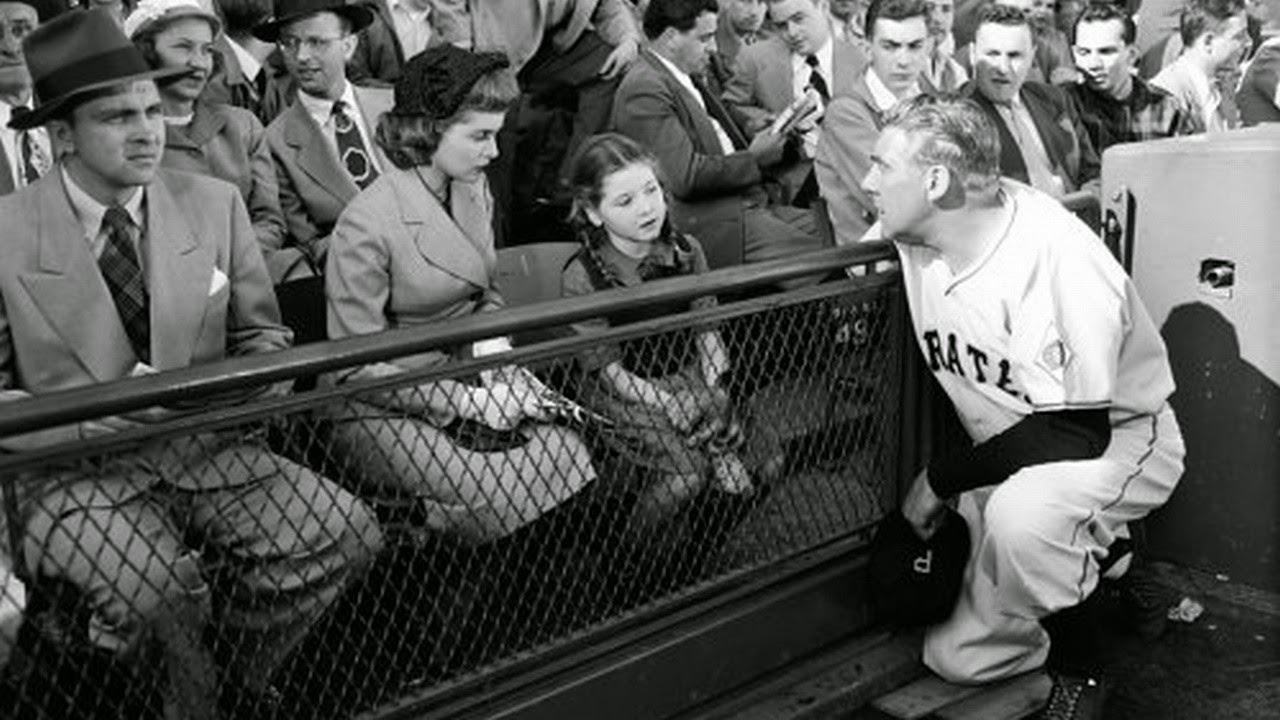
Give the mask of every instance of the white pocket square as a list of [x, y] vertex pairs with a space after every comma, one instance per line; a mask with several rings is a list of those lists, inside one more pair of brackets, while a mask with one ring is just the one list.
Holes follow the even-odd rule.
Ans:
[[222, 288], [228, 284], [228, 276], [218, 268], [214, 268], [211, 279], [208, 295], [212, 296], [219, 292]]

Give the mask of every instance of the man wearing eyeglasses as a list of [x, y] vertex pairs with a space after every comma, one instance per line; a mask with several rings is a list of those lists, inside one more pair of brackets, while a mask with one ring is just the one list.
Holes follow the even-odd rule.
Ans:
[[277, 0], [275, 20], [256, 26], [253, 34], [263, 41], [276, 43], [297, 93], [297, 100], [269, 125], [265, 133], [279, 176], [280, 201], [290, 234], [316, 268], [323, 268], [331, 228], [351, 198], [374, 181], [388, 162], [372, 139], [378, 117], [394, 104], [390, 89], [355, 87], [346, 79], [345, 65], [355, 52], [358, 32], [373, 21], [373, 12], [365, 5], [344, 4], [341, 0]]

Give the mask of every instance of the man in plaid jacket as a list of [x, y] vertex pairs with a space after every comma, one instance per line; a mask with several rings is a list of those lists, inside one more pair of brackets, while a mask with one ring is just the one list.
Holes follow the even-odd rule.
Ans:
[[1197, 115], [1189, 111], [1178, 98], [1145, 82], [1132, 71], [1137, 56], [1135, 24], [1122, 8], [1107, 3], [1087, 7], [1078, 18], [1073, 29], [1073, 55], [1083, 77], [1083, 81], [1067, 89], [1076, 105], [1084, 127], [1098, 154], [1111, 145], [1200, 132], [1204, 130]]

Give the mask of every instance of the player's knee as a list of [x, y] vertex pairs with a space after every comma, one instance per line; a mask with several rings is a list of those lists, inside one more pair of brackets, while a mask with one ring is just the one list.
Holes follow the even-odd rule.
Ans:
[[1021, 549], [1029, 550], [1036, 547], [1036, 540], [1044, 536], [1046, 529], [1052, 522], [1049, 508], [1042, 494], [1037, 492], [1034, 483], [1019, 482], [1016, 474], [995, 490], [989, 498], [983, 513], [984, 526], [987, 542], [1015, 552]]
[[187, 625], [197, 634], [208, 620], [211, 610], [211, 592], [200, 571], [198, 554], [186, 553], [170, 559], [155, 558], [135, 572], [116, 579], [116, 585], [90, 592], [88, 599], [92, 609], [87, 628], [87, 639], [93, 646], [119, 653], [130, 652], [149, 631], [162, 623]]

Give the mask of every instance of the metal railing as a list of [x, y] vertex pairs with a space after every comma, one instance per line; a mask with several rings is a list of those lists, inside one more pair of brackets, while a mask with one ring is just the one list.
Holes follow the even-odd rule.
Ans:
[[[425, 326], [243, 358], [8, 403], [0, 420], [0, 439], [71, 426], [85, 439], [0, 457], [9, 563], [26, 586], [22, 625], [0, 679], [0, 715], [90, 717], [193, 716], [319, 718], [440, 712], [484, 695], [494, 683], [593, 645], [689, 603], [768, 576], [785, 562], [846, 548], [891, 507], [903, 474], [900, 436], [905, 425], [905, 310], [887, 244], [869, 244]], [[486, 358], [403, 364], [407, 372], [383, 373], [388, 365], [493, 337], [557, 327], [712, 295], [720, 304], [538, 343]], [[602, 351], [687, 408], [679, 413], [622, 399], [635, 394], [587, 369]], [[731, 361], [721, 386], [709, 389], [698, 376], [701, 341], [716, 334]], [[136, 418], [158, 406], [172, 408], [162, 418], [105, 435], [87, 431], [108, 416]], [[783, 293], [768, 291], [784, 279], [827, 275], [854, 264], [867, 272]], [[543, 415], [507, 429], [495, 409], [502, 398]], [[319, 377], [318, 388], [298, 394], [280, 391], [299, 379]]]

